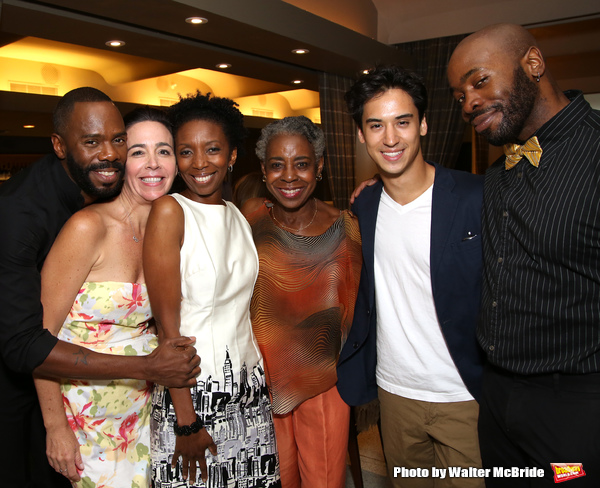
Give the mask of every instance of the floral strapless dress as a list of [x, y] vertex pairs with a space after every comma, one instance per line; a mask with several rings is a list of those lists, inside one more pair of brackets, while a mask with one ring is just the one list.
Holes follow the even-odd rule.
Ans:
[[[80, 487], [143, 488], [150, 486], [150, 428], [149, 424], [152, 383], [143, 380], [119, 379], [86, 381], [78, 380], [63, 380], [61, 384], [64, 405], [68, 420], [80, 443], [84, 466], [80, 482], [73, 484]], [[148, 355], [156, 346], [156, 336], [148, 330], [148, 321], [152, 316], [145, 284], [114, 282], [85, 282], [82, 287], [58, 336], [62, 340], [77, 344], [100, 353], [120, 355]]]

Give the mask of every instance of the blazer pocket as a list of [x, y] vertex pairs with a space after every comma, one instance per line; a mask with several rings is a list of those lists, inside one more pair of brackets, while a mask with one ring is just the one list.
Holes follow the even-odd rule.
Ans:
[[475, 236], [468, 239], [453, 243], [451, 247], [453, 251], [458, 252], [470, 252], [478, 250], [481, 250], [482, 245], [481, 238], [480, 234]]

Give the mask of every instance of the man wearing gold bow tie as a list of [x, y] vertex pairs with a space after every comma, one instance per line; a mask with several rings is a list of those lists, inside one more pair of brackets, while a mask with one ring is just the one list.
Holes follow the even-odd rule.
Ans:
[[[484, 467], [535, 467], [544, 469], [544, 478], [511, 478], [509, 486], [555, 486], [550, 463], [581, 463], [585, 475], [575, 482], [578, 486], [600, 486], [600, 278], [600, 112], [592, 110], [579, 91], [561, 92], [550, 74], [535, 39], [519, 25], [492, 25], [464, 39], [453, 53], [448, 68], [448, 79], [466, 120], [493, 145], [505, 145], [505, 155], [488, 170], [485, 181], [483, 223], [484, 274], [481, 321], [477, 336], [488, 357], [480, 415], [480, 441]], [[506, 479], [489, 477], [487, 487], [507, 486]]]

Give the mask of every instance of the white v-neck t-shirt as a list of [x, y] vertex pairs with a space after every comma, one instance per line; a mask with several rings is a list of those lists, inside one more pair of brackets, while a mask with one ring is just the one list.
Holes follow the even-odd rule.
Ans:
[[384, 190], [381, 196], [376, 225], [374, 255], [375, 286], [377, 315], [377, 364], [376, 375], [378, 386], [391, 393], [410, 399], [433, 402], [452, 402], [473, 400], [464, 384], [450, 355], [437, 318], [432, 290], [430, 268], [431, 217], [433, 185], [428, 190], [407, 205], [399, 205]]

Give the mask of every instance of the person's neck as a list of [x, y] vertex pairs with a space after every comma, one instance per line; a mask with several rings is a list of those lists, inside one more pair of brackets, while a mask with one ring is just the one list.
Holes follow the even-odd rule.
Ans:
[[571, 102], [558, 88], [553, 88], [541, 91], [537, 99], [533, 109], [522, 130], [518, 137], [520, 142], [525, 142], [546, 123], [554, 117]]
[[114, 199], [115, 204], [123, 209], [129, 218], [130, 215], [133, 223], [145, 226], [149, 214], [153, 203], [140, 198], [136, 198], [124, 187], [122, 192]]
[[275, 201], [271, 210], [274, 220], [281, 226], [289, 230], [299, 231], [309, 227], [314, 221], [318, 208], [317, 201], [312, 195], [300, 208], [294, 209], [287, 209]]
[[410, 171], [402, 174], [391, 177], [382, 173], [381, 177], [386, 193], [395, 201], [401, 205], [405, 205], [413, 201], [421, 195], [433, 184], [435, 177], [435, 167], [423, 160], [417, 163]]

